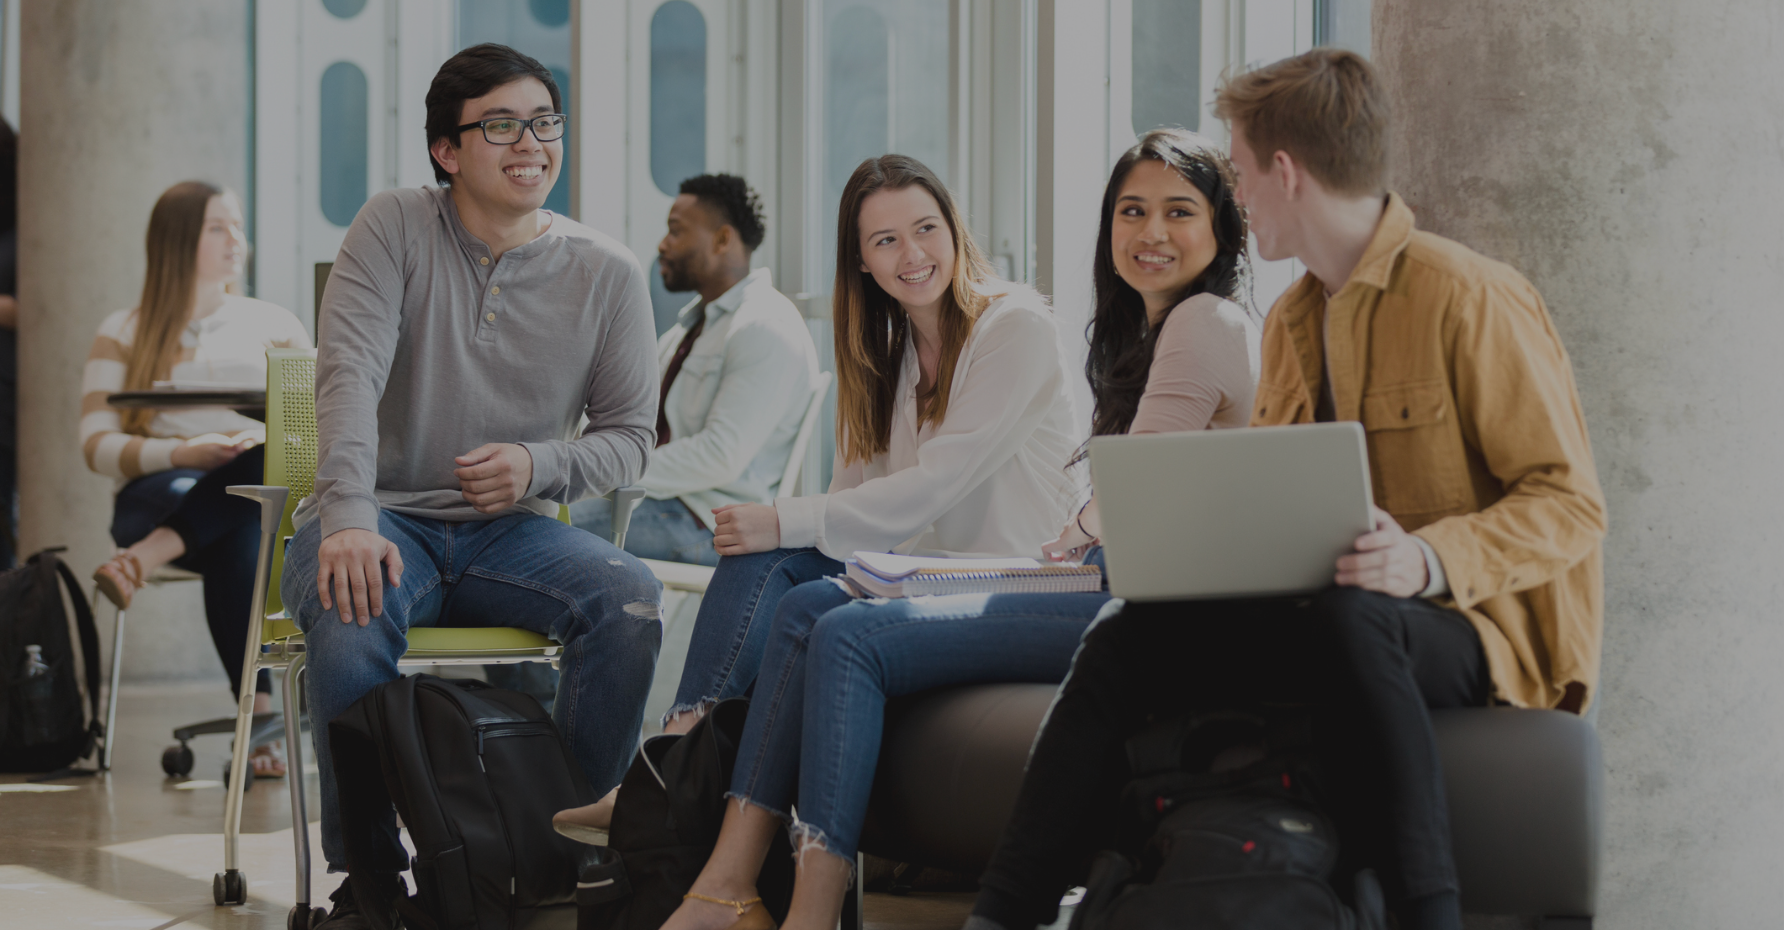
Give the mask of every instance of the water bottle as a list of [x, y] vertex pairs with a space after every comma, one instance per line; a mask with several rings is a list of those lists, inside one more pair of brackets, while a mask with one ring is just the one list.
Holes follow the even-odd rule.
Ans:
[[49, 742], [55, 737], [52, 728], [54, 720], [53, 707], [53, 679], [50, 667], [44, 662], [41, 645], [27, 645], [21, 685], [25, 723], [24, 744], [35, 745]]

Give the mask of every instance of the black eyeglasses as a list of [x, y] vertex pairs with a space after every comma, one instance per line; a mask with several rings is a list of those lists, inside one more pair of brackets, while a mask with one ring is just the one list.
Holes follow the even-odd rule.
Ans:
[[528, 119], [509, 117], [491, 118], [458, 126], [457, 131], [461, 133], [476, 128], [480, 129], [487, 142], [498, 145], [511, 145], [519, 142], [523, 134], [529, 127], [539, 142], [555, 141], [562, 138], [566, 132], [568, 119], [565, 114], [547, 114]]

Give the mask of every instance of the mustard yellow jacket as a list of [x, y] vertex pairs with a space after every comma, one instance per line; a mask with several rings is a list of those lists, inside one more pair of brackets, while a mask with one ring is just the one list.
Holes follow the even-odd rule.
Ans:
[[1585, 710], [1594, 695], [1599, 669], [1603, 605], [1602, 554], [1606, 510], [1568, 357], [1539, 294], [1521, 274], [1449, 240], [1415, 229], [1412, 212], [1393, 194], [1373, 240], [1347, 283], [1327, 302], [1322, 283], [1309, 273], [1294, 285], [1273, 307], [1263, 334], [1262, 371], [1252, 418], [1254, 426], [1313, 422], [1323, 372], [1329, 369], [1338, 420], [1359, 420], [1366, 430], [1375, 502], [1432, 546], [1443, 563], [1451, 594], [1441, 602], [1462, 612], [1476, 628], [1484, 646], [1496, 698], [1518, 706]]

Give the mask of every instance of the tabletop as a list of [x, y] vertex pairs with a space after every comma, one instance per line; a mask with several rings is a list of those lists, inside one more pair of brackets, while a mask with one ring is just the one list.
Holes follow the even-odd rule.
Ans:
[[265, 389], [236, 389], [214, 390], [164, 389], [157, 389], [114, 392], [107, 395], [107, 405], [120, 409], [229, 408], [250, 416], [255, 412], [264, 413], [267, 397]]

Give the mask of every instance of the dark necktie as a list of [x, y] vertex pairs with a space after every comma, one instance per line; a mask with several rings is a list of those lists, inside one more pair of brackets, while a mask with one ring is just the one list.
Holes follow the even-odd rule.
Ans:
[[687, 332], [675, 351], [665, 372], [661, 384], [659, 406], [656, 422], [657, 447], [661, 447], [671, 441], [671, 431], [666, 418], [666, 408], [669, 391], [685, 362], [695, 342], [702, 332], [706, 320], [703, 306], [698, 320]]

